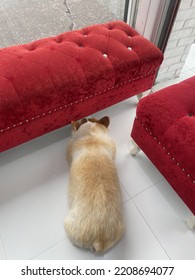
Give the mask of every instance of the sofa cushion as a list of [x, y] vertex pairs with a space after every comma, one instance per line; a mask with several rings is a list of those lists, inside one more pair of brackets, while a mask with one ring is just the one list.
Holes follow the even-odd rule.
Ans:
[[162, 53], [151, 43], [140, 35], [126, 23], [119, 21], [115, 21], [105, 24], [95, 25], [78, 30], [63, 33], [54, 37], [41, 39], [28, 44], [13, 46], [0, 49], [0, 151], [4, 150], [65, 125], [72, 120], [81, 118], [102, 109], [151, 87], [158, 68], [162, 61]]
[[192, 157], [193, 153], [195, 155], [195, 78], [193, 77], [178, 84], [166, 88], [148, 96], [145, 98], [141, 99], [139, 106], [137, 109], [137, 117], [142, 124], [151, 132], [154, 137], [156, 136], [158, 140], [165, 148], [171, 152], [173, 158], [177, 159], [177, 163], [185, 163], [185, 167], [189, 174], [195, 174], [195, 157]]
[[194, 214], [195, 214], [195, 135], [195, 76], [182, 82], [166, 88], [152, 94], [141, 99], [137, 108], [136, 117], [131, 135], [134, 140], [146, 154], [180, 196]]

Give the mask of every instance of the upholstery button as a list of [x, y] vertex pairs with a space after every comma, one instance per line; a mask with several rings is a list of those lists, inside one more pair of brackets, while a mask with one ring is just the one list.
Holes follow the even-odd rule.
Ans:
[[133, 38], [129, 35], [128, 36], [129, 38]]
[[194, 115], [192, 113], [188, 113], [188, 116], [191, 117]]
[[103, 54], [103, 57], [107, 58], [108, 55], [107, 54]]
[[61, 43], [62, 42], [62, 38], [56, 38], [55, 41], [57, 43]]
[[130, 47], [128, 47], [128, 50], [132, 50], [132, 48]]
[[36, 49], [36, 46], [32, 45], [29, 46], [29, 51], [32, 51]]

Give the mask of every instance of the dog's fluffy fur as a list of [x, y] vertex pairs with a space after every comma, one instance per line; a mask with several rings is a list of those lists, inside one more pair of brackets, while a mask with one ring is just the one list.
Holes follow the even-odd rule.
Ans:
[[69, 202], [70, 210], [65, 222], [65, 228], [70, 239], [74, 244], [78, 246], [92, 249], [99, 253], [107, 250], [116, 244], [122, 237], [124, 233], [124, 226], [122, 212], [121, 192], [117, 173], [114, 161], [116, 150], [114, 142], [108, 135], [109, 118], [105, 117], [99, 120], [92, 118], [88, 120], [84, 119], [80, 122], [72, 122], [73, 136], [67, 148], [67, 159], [70, 165], [69, 192]]

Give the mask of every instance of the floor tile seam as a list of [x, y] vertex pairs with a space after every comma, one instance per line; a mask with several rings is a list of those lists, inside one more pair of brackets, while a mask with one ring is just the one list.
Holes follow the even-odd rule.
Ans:
[[145, 189], [137, 194], [132, 196], [131, 199], [133, 199], [140, 195], [141, 195], [145, 192], [151, 189], [152, 188], [156, 187], [156, 185], [157, 185], [161, 182], [166, 180], [163, 178], [162, 178], [153, 184], [149, 186]]
[[149, 224], [146, 219], [143, 215], [142, 213], [136, 204], [133, 198], [132, 201], [133, 205], [134, 205], [144, 221], [148, 227], [158, 243], [159, 243], [160, 246], [167, 256], [170, 261], [171, 259], [171, 258], [168, 253], [164, 247], [162, 243], [157, 236], [152, 228]]
[[67, 239], [68, 239], [68, 237], [64, 237], [64, 238], [57, 241], [51, 245], [41, 251], [29, 259], [33, 260], [37, 258], [39, 256], [40, 256], [56, 246], [61, 243]]
[[131, 200], [131, 196], [130, 195], [126, 189], [123, 184], [120, 180], [119, 178], [119, 183], [120, 185], [123, 189], [128, 197], [127, 201], [125, 198], [125, 201], [121, 204], [123, 204], [128, 201]]
[[140, 195], [141, 195], [145, 192], [154, 187], [161, 182], [165, 180], [166, 179], [162, 178], [153, 184], [149, 186], [145, 189], [134, 195], [131, 195], [126, 188], [123, 183], [119, 180], [121, 186], [122, 186], [129, 198], [129, 199], [124, 202], [123, 204], [130, 200], [134, 199], [135, 198]]

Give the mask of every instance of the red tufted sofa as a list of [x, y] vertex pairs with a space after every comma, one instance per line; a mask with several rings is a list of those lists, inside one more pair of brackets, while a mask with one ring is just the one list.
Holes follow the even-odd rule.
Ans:
[[9, 47], [0, 49], [0, 151], [3, 151], [68, 124], [73, 119], [79, 119], [105, 108], [148, 89], [153, 85], [155, 76], [163, 58], [162, 53], [150, 42], [138, 34], [135, 30], [121, 20], [108, 23], [87, 27], [81, 30], [66, 32], [55, 37], [42, 39], [28, 44]]
[[[153, 163], [159, 170], [177, 193], [186, 204], [195, 216], [195, 76], [177, 84], [166, 88], [152, 94], [140, 100], [137, 109], [136, 116], [131, 134], [131, 136], [135, 142], [144, 152]], [[135, 149], [133, 149], [132, 154], [136, 154]]]

